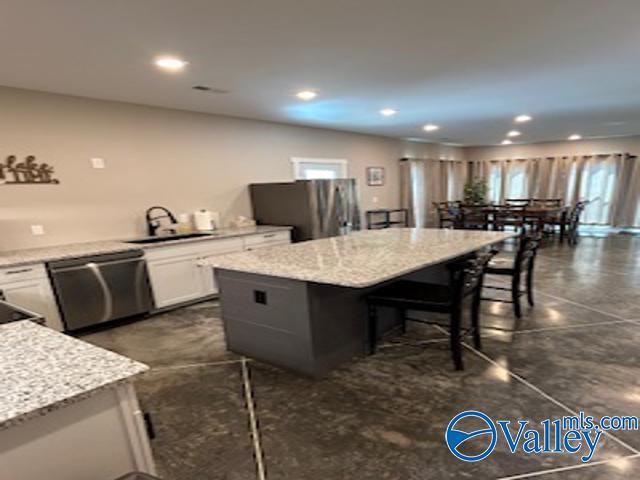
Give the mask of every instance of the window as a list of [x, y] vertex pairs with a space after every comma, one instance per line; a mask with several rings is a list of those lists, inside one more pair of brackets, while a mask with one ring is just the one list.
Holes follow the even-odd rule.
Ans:
[[490, 165], [489, 176], [488, 189], [488, 193], [489, 201], [493, 203], [497, 204], [501, 203], [501, 180], [502, 174], [501, 169], [501, 165], [497, 163], [493, 163]]
[[507, 179], [506, 193], [505, 198], [518, 199], [524, 199], [528, 197], [527, 178], [527, 172], [526, 163], [523, 161], [512, 161], [508, 172]]
[[343, 159], [302, 158], [292, 158], [294, 179], [298, 180], [327, 179], [332, 179], [347, 178], [347, 160]]

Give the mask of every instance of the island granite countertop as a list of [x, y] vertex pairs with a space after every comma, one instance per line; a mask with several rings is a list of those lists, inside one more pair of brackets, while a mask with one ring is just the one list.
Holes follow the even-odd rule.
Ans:
[[263, 225], [246, 227], [223, 229], [207, 232], [211, 235], [182, 239], [178, 239], [150, 244], [139, 244], [127, 243], [128, 239], [124, 240], [102, 241], [76, 243], [45, 247], [0, 251], [0, 268], [10, 267], [86, 256], [106, 254], [134, 250], [145, 250], [180, 244], [200, 242], [209, 240], [239, 237], [273, 232], [291, 230], [291, 227], [283, 226], [272, 226]]
[[119, 383], [129, 381], [136, 375], [148, 370], [147, 366], [122, 356], [26, 320], [0, 325], [0, 364], [2, 368], [0, 379], [0, 430], [4, 429], [22, 422], [84, 399], [104, 389]]
[[209, 263], [215, 268], [349, 287], [360, 288], [368, 287], [469, 253], [516, 236], [514, 232], [502, 232], [465, 230], [400, 228], [360, 231], [344, 236], [315, 240], [239, 253], [230, 254], [217, 258], [212, 258]]

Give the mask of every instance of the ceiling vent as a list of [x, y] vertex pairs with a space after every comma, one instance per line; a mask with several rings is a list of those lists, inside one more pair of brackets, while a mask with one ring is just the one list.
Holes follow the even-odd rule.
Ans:
[[201, 91], [210, 93], [219, 94], [225, 94], [229, 93], [229, 90], [222, 89], [218, 88], [215, 88], [203, 85], [197, 85], [192, 87], [193, 90]]

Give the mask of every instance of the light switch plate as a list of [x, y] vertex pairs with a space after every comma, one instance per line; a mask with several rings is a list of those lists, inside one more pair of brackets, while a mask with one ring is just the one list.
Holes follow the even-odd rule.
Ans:
[[43, 225], [31, 225], [31, 231], [34, 236], [44, 235], [45, 233]]
[[100, 158], [96, 157], [90, 159], [91, 164], [94, 169], [104, 169], [105, 167], [105, 162], [103, 158]]

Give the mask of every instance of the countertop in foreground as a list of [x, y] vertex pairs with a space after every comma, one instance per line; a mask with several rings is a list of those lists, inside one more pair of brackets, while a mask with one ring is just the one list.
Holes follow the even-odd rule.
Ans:
[[363, 288], [434, 265], [516, 236], [517, 233], [468, 230], [392, 228], [391, 229], [358, 231], [346, 236], [315, 240], [211, 258], [210, 264], [216, 268], [348, 287]]
[[106, 254], [141, 249], [145, 250], [180, 244], [192, 243], [218, 239], [229, 238], [287, 230], [291, 230], [291, 227], [262, 225], [248, 227], [223, 229], [211, 231], [211, 235], [185, 239], [179, 239], [151, 244], [137, 244], [127, 243], [128, 240], [101, 241], [76, 243], [45, 247], [0, 251], [0, 267], [9, 267], [85, 256]]
[[121, 382], [128, 381], [134, 376], [148, 370], [148, 366], [29, 321], [19, 321], [0, 326], [0, 364], [2, 372], [0, 376], [0, 430], [4, 429], [33, 417], [42, 415], [90, 396], [97, 392]]

